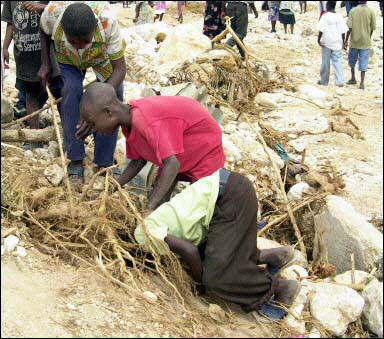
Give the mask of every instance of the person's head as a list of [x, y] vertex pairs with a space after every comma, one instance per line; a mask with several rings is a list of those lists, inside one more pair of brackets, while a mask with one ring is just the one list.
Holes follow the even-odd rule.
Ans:
[[80, 104], [80, 114], [81, 118], [93, 126], [95, 131], [111, 136], [119, 125], [120, 125], [119, 114], [121, 110], [122, 103], [118, 99], [114, 88], [110, 84], [96, 82], [90, 85], [89, 86], [83, 95]]
[[327, 11], [335, 11], [336, 5], [336, 1], [327, 1], [326, 7]]
[[97, 23], [97, 20], [91, 8], [87, 5], [83, 3], [73, 3], [66, 8], [64, 12], [61, 20], [61, 24], [65, 35], [68, 41], [74, 48], [78, 49], [82, 49], [92, 42], [93, 37]]
[[361, 5], [366, 5], [367, 3], [367, 1], [359, 1], [358, 4]]

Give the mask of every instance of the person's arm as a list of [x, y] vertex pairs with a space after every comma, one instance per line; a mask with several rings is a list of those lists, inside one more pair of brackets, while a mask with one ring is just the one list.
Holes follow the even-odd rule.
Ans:
[[3, 55], [4, 63], [7, 67], [9, 63], [9, 52], [8, 50], [13, 37], [12, 33], [13, 33], [13, 24], [8, 22], [6, 27], [6, 31], [3, 44]]
[[41, 66], [38, 73], [39, 78], [44, 88], [45, 88], [52, 73], [52, 66], [50, 56], [50, 51], [51, 37], [48, 35], [40, 28], [41, 53]]
[[249, 5], [253, 12], [255, 16], [255, 18], [258, 18], [258, 12], [255, 6], [254, 2], [249, 2]]
[[319, 46], [323, 47], [323, 43], [322, 45], [321, 40], [323, 33], [320, 31], [319, 30], [318, 37], [318, 42]]
[[153, 211], [158, 205], [164, 196], [169, 190], [171, 186], [174, 182], [180, 168], [180, 163], [174, 154], [173, 155], [163, 160], [163, 168], [160, 176], [157, 182], [149, 199], [148, 203], [148, 207], [149, 211]]
[[131, 160], [127, 167], [120, 176], [117, 181], [120, 185], [121, 186], [125, 185], [127, 183], [135, 177], [142, 169], [146, 165], [147, 161], [143, 159], [140, 159], [136, 160]]
[[187, 264], [191, 271], [192, 276], [196, 283], [201, 284], [202, 282], [202, 274], [203, 272], [201, 258], [197, 247], [187, 241], [184, 240], [171, 235], [167, 235], [164, 240], [168, 245], [171, 251], [181, 256]]
[[40, 3], [33, 1], [24, 1], [21, 6], [25, 9], [29, 11], [37, 11], [41, 12], [45, 10], [46, 4], [42, 3]]
[[343, 48], [346, 49], [345, 46], [345, 33], [342, 33], [342, 34]]
[[111, 60], [111, 63], [113, 70], [111, 77], [107, 80], [107, 83], [114, 87], [116, 91], [125, 78], [126, 70], [126, 65], [124, 56], [116, 60]]
[[352, 27], [351, 29], [350, 27], [347, 33], [347, 35], [345, 39], [344, 45], [344, 49], [347, 49], [348, 45], [348, 41], [352, 31]]

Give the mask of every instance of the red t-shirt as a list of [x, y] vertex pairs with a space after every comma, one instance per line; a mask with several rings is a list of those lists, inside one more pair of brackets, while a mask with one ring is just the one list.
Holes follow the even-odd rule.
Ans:
[[210, 175], [224, 166], [225, 156], [222, 145], [222, 133], [219, 126], [210, 113], [195, 100], [180, 96], [154, 96], [130, 102], [132, 110], [132, 128], [129, 134], [127, 126], [122, 126], [122, 131], [126, 138], [126, 157], [133, 160], [144, 159], [153, 163], [162, 168], [164, 159], [175, 155], [180, 163], [179, 173], [193, 182]]

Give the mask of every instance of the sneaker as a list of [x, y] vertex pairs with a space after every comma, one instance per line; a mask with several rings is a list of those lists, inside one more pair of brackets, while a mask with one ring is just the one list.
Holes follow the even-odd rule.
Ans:
[[23, 106], [18, 102], [13, 108], [14, 116], [16, 120], [21, 118], [25, 116], [26, 116], [27, 112], [25, 107]]

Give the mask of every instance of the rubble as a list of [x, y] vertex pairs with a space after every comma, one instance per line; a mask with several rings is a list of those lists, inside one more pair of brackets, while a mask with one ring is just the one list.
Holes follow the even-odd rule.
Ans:
[[[354, 253], [356, 266], [357, 270], [369, 271], [370, 268], [383, 253], [383, 235], [371, 224], [367, 222], [365, 218], [354, 209], [352, 205], [339, 196], [331, 195], [326, 197], [326, 206], [321, 213], [315, 216], [315, 231], [322, 236], [328, 253], [329, 263], [335, 265], [338, 273], [344, 272], [351, 269], [350, 253]], [[315, 245], [314, 250], [313, 257], [316, 258], [318, 249]]]
[[383, 337], [383, 282], [379, 282], [377, 279], [373, 279], [365, 288], [362, 293], [365, 300], [364, 315], [368, 322], [369, 329], [373, 332], [379, 337]]
[[19, 242], [19, 238], [14, 235], [8, 235], [4, 240], [4, 248], [5, 252], [6, 252], [10, 253], [14, 251]]
[[315, 284], [315, 293], [310, 302], [310, 307], [311, 315], [327, 330], [332, 334], [338, 336], [342, 336], [346, 331], [349, 324], [359, 318], [363, 311], [364, 303], [364, 299], [355, 291], [348, 287], [322, 282]]
[[64, 177], [64, 172], [62, 168], [58, 165], [56, 164], [55, 164], [48, 166], [44, 171], [44, 175], [53, 186], [58, 186], [62, 181]]

